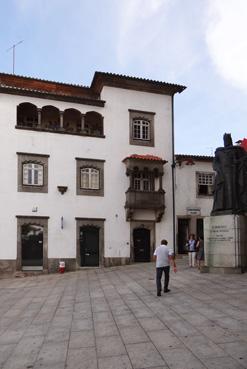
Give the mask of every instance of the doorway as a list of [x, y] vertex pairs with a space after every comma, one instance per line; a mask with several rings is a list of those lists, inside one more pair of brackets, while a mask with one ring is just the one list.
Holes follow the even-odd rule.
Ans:
[[179, 219], [178, 220], [178, 238], [177, 236], [178, 244], [178, 253], [181, 254], [186, 254], [187, 252], [185, 245], [186, 245], [186, 241], [188, 240], [189, 232], [189, 222], [190, 220], [185, 218], [181, 218]]
[[90, 266], [99, 266], [99, 229], [98, 227], [90, 226], [82, 226], [79, 228], [79, 232], [80, 254], [80, 265], [81, 267]]
[[202, 218], [197, 218], [196, 223], [196, 230], [197, 228], [196, 232], [198, 238], [199, 237], [203, 238], [204, 235], [203, 220]]
[[21, 226], [21, 262], [22, 270], [43, 270], [43, 232], [44, 234], [43, 226], [34, 224], [25, 224]]
[[134, 262], [149, 262], [150, 260], [150, 230], [145, 228], [137, 228], [133, 230], [133, 234], [134, 254]]

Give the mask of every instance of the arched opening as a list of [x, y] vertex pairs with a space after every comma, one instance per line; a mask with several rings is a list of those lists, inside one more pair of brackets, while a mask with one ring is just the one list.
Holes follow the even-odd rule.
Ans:
[[137, 262], [149, 262], [150, 260], [150, 230], [145, 228], [137, 228], [133, 230], [133, 234], [134, 252], [134, 261]]
[[102, 136], [103, 134], [103, 119], [102, 115], [96, 112], [92, 111], [91, 112], [87, 112], [85, 115], [84, 128], [85, 133], [92, 135], [98, 136]]
[[34, 104], [28, 103], [22, 103], [17, 106], [17, 126], [26, 127], [33, 128], [31, 127], [36, 127], [38, 124], [38, 113], [37, 108]]
[[42, 108], [41, 117], [41, 128], [46, 129], [59, 129], [60, 125], [60, 114], [59, 109], [53, 106], [45, 106]]
[[65, 131], [74, 132], [80, 132], [81, 130], [81, 114], [78, 110], [69, 108], [71, 109], [66, 109], [63, 114], [63, 126], [65, 130]]

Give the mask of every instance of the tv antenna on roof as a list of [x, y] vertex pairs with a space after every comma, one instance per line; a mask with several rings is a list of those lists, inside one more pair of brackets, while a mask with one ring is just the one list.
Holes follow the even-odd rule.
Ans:
[[7, 52], [11, 50], [13, 51], [13, 74], [15, 74], [15, 50], [16, 46], [17, 46], [23, 42], [25, 40], [23, 40], [19, 41], [20, 42], [14, 44], [9, 48], [6, 50]]

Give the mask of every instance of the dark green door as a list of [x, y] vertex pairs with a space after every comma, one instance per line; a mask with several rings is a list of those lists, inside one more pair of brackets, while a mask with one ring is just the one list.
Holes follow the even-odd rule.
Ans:
[[99, 266], [99, 228], [93, 227], [94, 226], [90, 226], [86, 227], [80, 227], [80, 248], [81, 266]]
[[43, 227], [38, 225], [26, 224], [21, 227], [21, 243], [22, 263], [22, 267], [43, 267]]
[[134, 251], [134, 261], [137, 262], [149, 262], [150, 260], [150, 232], [148, 229], [142, 228], [138, 228], [133, 231]]

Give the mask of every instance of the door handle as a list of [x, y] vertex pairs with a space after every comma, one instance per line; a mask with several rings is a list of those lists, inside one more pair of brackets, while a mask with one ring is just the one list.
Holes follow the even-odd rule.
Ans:
[[90, 256], [90, 254], [89, 253], [85, 253], [86, 256]]

